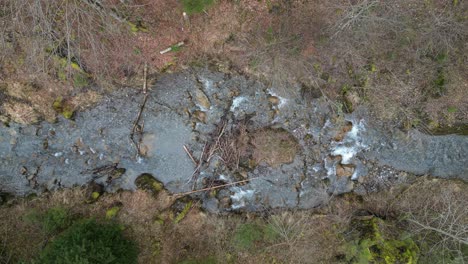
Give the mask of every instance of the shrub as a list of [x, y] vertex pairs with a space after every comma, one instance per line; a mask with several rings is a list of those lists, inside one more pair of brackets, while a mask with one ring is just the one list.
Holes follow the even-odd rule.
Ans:
[[69, 211], [61, 207], [53, 207], [48, 210], [44, 213], [40, 213], [36, 211], [31, 212], [25, 216], [25, 220], [35, 223], [38, 223], [41, 227], [43, 231], [49, 234], [54, 234], [64, 230], [71, 224], [72, 219], [69, 213]]
[[41, 254], [38, 263], [81, 263], [137, 263], [137, 248], [133, 241], [128, 240], [122, 235], [122, 230], [118, 225], [107, 223], [108, 224], [99, 223], [92, 219], [88, 219], [78, 221], [65, 231], [48, 245]]

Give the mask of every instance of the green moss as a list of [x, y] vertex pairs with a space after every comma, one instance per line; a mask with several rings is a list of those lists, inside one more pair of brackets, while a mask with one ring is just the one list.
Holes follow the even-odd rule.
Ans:
[[457, 108], [453, 106], [449, 106], [447, 109], [447, 110], [449, 113], [453, 113], [457, 112], [458, 109]]
[[377, 68], [375, 64], [373, 63], [371, 63], [367, 65], [366, 64], [365, 68], [367, 71], [373, 73], [377, 71]]
[[62, 69], [65, 69], [67, 66], [68, 65], [74, 70], [79, 73], [85, 74], [85, 72], [77, 62], [72, 59], [69, 64], [69, 62], [68, 58], [62, 57], [57, 57], [60, 65]]
[[272, 242], [277, 240], [280, 236], [280, 235], [277, 230], [273, 225], [269, 224], [263, 227], [263, 235], [264, 241], [268, 242]]
[[436, 62], [440, 64], [441, 64], [445, 63], [448, 59], [448, 54], [446, 52], [442, 52], [438, 54], [435, 58]]
[[124, 168], [117, 168], [113, 170], [112, 171], [109, 176], [110, 176], [112, 180], [120, 178], [124, 173], [125, 175], [126, 169]]
[[135, 23], [130, 22], [127, 22], [130, 28], [130, 31], [134, 33], [141, 32], [148, 32], [148, 29], [143, 24], [140, 20]]
[[74, 113], [73, 107], [65, 102], [62, 97], [58, 97], [53, 103], [52, 107], [57, 113], [63, 115], [65, 118], [70, 119], [73, 117]]
[[253, 247], [255, 243], [262, 240], [263, 238], [263, 234], [262, 229], [259, 225], [252, 223], [246, 223], [248, 224], [243, 224], [239, 226], [234, 236], [234, 246], [240, 249], [248, 249]]
[[113, 207], [106, 211], [106, 219], [110, 219], [115, 218], [120, 210], [120, 207], [116, 206]]
[[456, 124], [454, 125], [449, 127], [435, 126], [430, 130], [431, 134], [438, 135], [458, 134], [459, 135], [468, 135], [468, 124]]
[[258, 243], [266, 243], [275, 241], [279, 236], [279, 235], [275, 228], [271, 225], [267, 225], [260, 223], [248, 223], [244, 224], [241, 224], [237, 229], [234, 235], [233, 240], [233, 245], [237, 248], [242, 250], [251, 249]]
[[91, 197], [93, 200], [97, 200], [100, 196], [100, 193], [98, 192], [92, 192]]
[[163, 184], [155, 179], [151, 174], [145, 173], [137, 177], [136, 181], [135, 179], [135, 184], [139, 190], [140, 189], [145, 190], [150, 192], [154, 194], [152, 195], [157, 195], [159, 192], [163, 190]]
[[57, 77], [60, 79], [58, 80], [65, 81], [67, 80], [67, 75], [65, 70], [61, 68], [57, 70]]
[[358, 240], [348, 244], [347, 247], [347, 254], [346, 254], [348, 262], [362, 264], [370, 263], [373, 259], [373, 257], [369, 248], [374, 244], [371, 241], [367, 239], [362, 239], [364, 240], [358, 241]]
[[62, 113], [62, 114], [65, 118], [70, 119], [73, 117], [74, 113], [74, 112], [71, 108], [67, 107], [65, 107]]
[[[414, 241], [409, 238], [404, 240], [385, 240], [380, 243], [375, 245], [375, 251], [373, 254], [377, 260], [382, 260], [383, 263], [391, 264], [392, 263], [402, 263], [413, 264], [417, 263], [419, 250], [417, 246]], [[370, 249], [374, 249], [373, 247]]]
[[190, 210], [192, 206], [192, 201], [189, 201], [185, 206], [181, 212], [175, 217], [174, 223], [177, 224], [185, 218], [187, 214]]
[[446, 90], [446, 79], [444, 71], [441, 69], [439, 69], [437, 73], [437, 75], [433, 82], [432, 86], [432, 90], [430, 91], [430, 95], [435, 98], [441, 97], [441, 96], [445, 94]]
[[380, 225], [384, 225], [383, 221], [377, 218], [372, 218], [374, 219], [353, 223], [360, 236], [347, 244], [346, 249], [346, 258], [349, 263], [384, 263], [388, 264], [393, 263], [405, 263], [412, 264], [417, 263], [419, 252], [419, 248], [411, 238], [397, 239], [391, 238], [382, 232]]
[[74, 87], [78, 88], [82, 88], [88, 86], [89, 86], [89, 79], [87, 75], [82, 73], [75, 73], [73, 77], [73, 83]]
[[267, 30], [266, 34], [265, 39], [267, 43], [267, 44], [271, 44], [275, 42], [276, 40], [276, 39], [275, 33], [272, 27], [271, 26], [267, 28]]
[[199, 13], [204, 11], [205, 10], [214, 3], [214, 0], [182, 0], [183, 7], [184, 11], [188, 14]]
[[181, 50], [181, 46], [180, 46], [176, 44], [174, 45], [173, 45], [170, 47], [172, 52], [179, 52]]
[[164, 225], [165, 222], [163, 217], [160, 215], [156, 216], [156, 217], [154, 221], [154, 223], [156, 223], [160, 225]]

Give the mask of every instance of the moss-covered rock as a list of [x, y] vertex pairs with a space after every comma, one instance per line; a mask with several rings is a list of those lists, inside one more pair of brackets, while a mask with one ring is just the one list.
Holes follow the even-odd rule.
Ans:
[[62, 115], [63, 116], [68, 119], [72, 119], [75, 111], [73, 106], [66, 101], [61, 97], [58, 97], [53, 103], [53, 108], [57, 113]]
[[87, 188], [86, 191], [86, 203], [88, 203], [88, 204], [96, 202], [101, 196], [104, 192], [104, 186], [95, 182], [91, 182]]
[[163, 190], [164, 187], [162, 183], [156, 180], [152, 175], [148, 173], [144, 173], [137, 177], [135, 181], [135, 184], [139, 190], [140, 189], [145, 190], [151, 192], [152, 194], [156, 196], [159, 192]]
[[355, 233], [353, 239], [346, 244], [346, 260], [350, 263], [384, 263], [388, 264], [393, 263], [417, 263], [419, 253], [419, 249], [415, 242], [410, 238], [396, 238], [387, 233], [382, 226], [385, 224], [383, 220], [374, 217], [373, 219], [367, 220], [355, 221], [353, 224]]

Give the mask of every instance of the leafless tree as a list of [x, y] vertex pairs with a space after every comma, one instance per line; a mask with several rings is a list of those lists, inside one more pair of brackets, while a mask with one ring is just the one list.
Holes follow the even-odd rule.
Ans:
[[462, 263], [468, 261], [468, 256], [464, 255], [463, 248], [468, 246], [468, 217], [467, 196], [454, 190], [444, 189], [441, 194], [436, 195], [437, 199], [428, 199], [424, 201], [414, 201], [406, 207], [406, 215], [404, 219], [409, 225], [409, 230], [426, 244], [430, 246], [429, 250], [423, 253], [427, 255], [438, 254], [447, 259], [447, 253]]

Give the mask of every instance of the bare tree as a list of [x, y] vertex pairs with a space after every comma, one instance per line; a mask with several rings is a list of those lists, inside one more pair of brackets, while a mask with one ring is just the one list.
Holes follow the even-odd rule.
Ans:
[[443, 189], [440, 195], [436, 195], [437, 199], [428, 199], [424, 201], [418, 201], [408, 205], [406, 209], [406, 215], [404, 219], [409, 225], [409, 229], [415, 235], [424, 243], [430, 246], [428, 251], [422, 253], [430, 256], [435, 254], [443, 257], [443, 259], [454, 258], [462, 263], [468, 261], [468, 256], [463, 252], [463, 248], [468, 246], [468, 208], [466, 203], [467, 195], [450, 189]]

